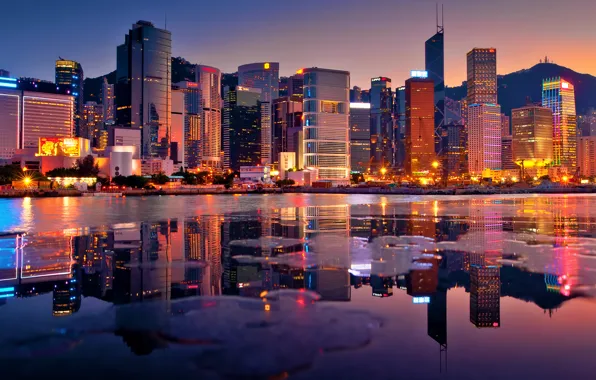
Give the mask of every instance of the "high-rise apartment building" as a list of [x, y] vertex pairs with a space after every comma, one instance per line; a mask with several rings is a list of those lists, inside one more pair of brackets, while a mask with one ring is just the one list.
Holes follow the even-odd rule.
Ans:
[[[437, 33], [427, 40], [425, 44], [425, 69], [428, 74], [428, 78], [433, 80], [435, 88], [434, 98], [435, 108], [435, 133], [438, 137], [438, 132], [445, 123], [445, 91], [444, 58], [444, 29], [442, 25], [437, 25]], [[446, 147], [442, 147], [439, 142], [435, 147], [437, 154], [441, 153]]]
[[468, 107], [468, 154], [469, 174], [475, 176], [486, 174], [487, 169], [491, 171], [500, 170], [502, 163], [501, 119], [501, 106], [493, 104], [473, 104]]
[[580, 169], [580, 175], [587, 177], [592, 177], [596, 176], [596, 136], [584, 136], [579, 139], [578, 154], [578, 165]]
[[256, 88], [261, 90], [261, 100], [262, 104], [261, 117], [261, 164], [266, 165], [271, 164], [271, 140], [272, 136], [271, 115], [272, 102], [279, 97], [279, 63], [275, 62], [262, 62], [243, 65], [238, 67], [238, 85], [250, 88]]
[[470, 106], [474, 104], [497, 104], [497, 53], [495, 48], [475, 48], [467, 54], [467, 104]]
[[513, 161], [527, 164], [527, 166], [545, 166], [551, 163], [553, 159], [553, 116], [550, 108], [531, 105], [526, 106], [512, 110], [512, 143]]
[[363, 173], [368, 171], [371, 158], [371, 139], [370, 128], [371, 122], [370, 103], [350, 103], [350, 148], [351, 170]]
[[221, 106], [221, 71], [213, 67], [202, 65], [197, 65], [195, 71], [200, 95], [201, 117], [201, 166], [207, 168], [222, 169], [221, 153], [222, 149]]
[[260, 164], [261, 142], [260, 104], [261, 90], [242, 86], [230, 87], [224, 87], [223, 130], [224, 161], [223, 168], [226, 169], [240, 170], [240, 166], [255, 166]]
[[303, 107], [302, 96], [290, 96], [279, 98], [273, 101], [272, 120], [273, 129], [272, 144], [272, 156], [271, 160], [274, 165], [278, 165], [280, 153], [285, 152], [292, 152], [297, 153], [299, 149], [297, 145], [298, 139], [296, 134], [302, 131], [302, 123]]
[[415, 176], [422, 176], [426, 175], [431, 171], [433, 162], [436, 158], [434, 146], [435, 145], [434, 102], [434, 83], [431, 79], [421, 78], [411, 78], [406, 81], [405, 96], [406, 117], [405, 138], [405, 168], [407, 174]]
[[371, 79], [370, 103], [371, 107], [370, 112], [370, 150], [372, 161], [373, 171], [377, 172], [394, 166], [394, 130], [392, 113], [393, 111], [393, 96], [391, 88], [391, 79], [384, 77], [377, 77]]
[[189, 81], [174, 83], [174, 88], [184, 93], [184, 135], [182, 139], [184, 142], [183, 156], [182, 160], [186, 168], [193, 169], [198, 169], [201, 165], [201, 120], [202, 112], [200, 92], [198, 83]]
[[349, 106], [349, 97], [350, 73], [345, 71], [317, 68], [304, 69], [304, 167], [318, 169], [319, 180], [329, 180], [337, 184], [349, 184], [350, 167]]
[[75, 136], [89, 139], [91, 137], [82, 131], [83, 125], [81, 121], [83, 110], [84, 95], [83, 91], [84, 77], [83, 69], [80, 63], [70, 60], [59, 58], [55, 63], [55, 81], [57, 86], [65, 87], [70, 89], [70, 94], [75, 98], [74, 108], [75, 112], [74, 127], [75, 130], [73, 132]]
[[115, 100], [114, 85], [108, 83], [107, 78], [104, 77], [102, 87], [101, 96], [103, 108], [103, 122], [108, 125], [113, 125], [115, 122]]
[[559, 77], [543, 80], [542, 93], [542, 106], [550, 108], [553, 115], [553, 164], [561, 168], [562, 172], [566, 172], [571, 174], [575, 173], [577, 165], [577, 122], [574, 87], [571, 83]]
[[442, 145], [446, 146], [443, 156], [445, 158], [443, 164], [444, 165], [443, 169], [448, 176], [456, 177], [460, 177], [468, 172], [468, 141], [467, 130], [464, 125], [458, 124], [450, 124], [442, 127], [446, 132], [446, 142]]
[[[103, 118], [103, 105], [91, 101], [84, 104], [80, 120], [80, 125], [81, 137], [87, 138], [94, 141], [94, 146], [98, 146], [97, 145], [95, 140], [101, 140], [102, 136], [102, 131], [104, 131]], [[107, 135], [103, 134], [103, 138]]]
[[117, 83], [115, 87], [116, 99], [116, 123], [133, 128], [142, 129], [142, 157], [169, 157], [171, 130], [171, 32], [157, 28], [152, 23], [145, 21], [138, 21], [125, 37], [125, 43], [117, 47]]

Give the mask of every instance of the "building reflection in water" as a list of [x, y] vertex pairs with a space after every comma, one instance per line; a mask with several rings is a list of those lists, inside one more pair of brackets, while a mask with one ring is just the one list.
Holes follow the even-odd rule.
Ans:
[[[554, 310], [573, 295], [574, 287], [587, 282], [596, 282], [578, 261], [578, 248], [573, 245], [579, 237], [596, 236], [592, 216], [581, 211], [583, 201], [575, 198], [558, 199], [530, 198], [505, 203], [500, 200], [471, 200], [464, 204], [469, 213], [456, 217], [439, 217], [442, 205], [437, 202], [416, 202], [400, 208], [385, 204], [367, 206], [367, 215], [352, 212], [352, 206], [343, 205], [278, 208], [264, 216], [260, 210], [178, 220], [120, 224], [107, 227], [25, 235], [7, 235], [0, 238], [0, 301], [52, 292], [53, 300], [52, 315], [63, 316], [76, 313], [84, 302], [83, 297], [92, 297], [116, 304], [160, 300], [168, 311], [171, 299], [195, 296], [237, 295], [257, 298], [264, 290], [291, 289], [308, 289], [319, 293], [323, 301], [351, 301], [353, 290], [368, 286], [371, 296], [391, 299], [395, 291], [406, 291], [413, 303], [427, 308], [427, 334], [445, 351], [447, 347], [447, 298], [450, 288], [459, 287], [470, 293], [469, 320], [478, 328], [501, 327], [500, 297], [508, 296], [532, 302], [546, 310]], [[510, 243], [506, 238], [509, 231], [525, 237], [526, 241], [549, 240], [548, 252], [540, 255], [529, 254], [531, 246]], [[425, 250], [410, 255], [408, 246], [430, 244], [436, 242], [457, 242], [452, 250], [448, 244], [439, 250]], [[136, 337], [127, 337], [133, 345]]]

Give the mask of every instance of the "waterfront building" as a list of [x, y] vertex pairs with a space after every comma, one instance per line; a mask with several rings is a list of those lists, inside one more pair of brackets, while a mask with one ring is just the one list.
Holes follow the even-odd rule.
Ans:
[[458, 124], [450, 124], [443, 127], [446, 132], [447, 140], [445, 144], [446, 148], [443, 157], [445, 157], [443, 164], [444, 165], [443, 169], [448, 176], [456, 177], [460, 177], [468, 172], [468, 141], [467, 130], [464, 125]]
[[273, 100], [279, 98], [279, 63], [275, 62], [261, 62], [242, 65], [238, 67], [238, 85], [250, 88], [256, 88], [261, 90], [261, 100], [262, 104], [261, 115], [261, 165], [268, 165], [272, 163], [271, 148], [272, 129], [271, 122], [271, 107]]
[[329, 180], [336, 184], [349, 185], [350, 166], [349, 107], [349, 86], [350, 76], [349, 72], [329, 69], [315, 68], [304, 69], [304, 168], [318, 169], [319, 175], [319, 180]]
[[139, 21], [134, 24], [125, 37], [125, 43], [117, 47], [117, 68], [116, 72], [117, 80], [115, 88], [116, 102], [116, 124], [142, 130], [142, 142], [141, 153], [143, 157], [169, 157], [171, 130], [171, 32], [157, 28], [150, 22]]
[[525, 164], [523, 167], [546, 166], [553, 162], [553, 118], [551, 109], [544, 107], [533, 105], [512, 109], [512, 143], [513, 161]]
[[108, 126], [108, 140], [107, 147], [133, 147], [132, 154], [132, 159], [139, 159], [141, 156], [141, 140], [142, 142], [141, 130], [118, 126]]
[[579, 139], [578, 154], [578, 165], [580, 169], [580, 175], [587, 177], [592, 177], [596, 176], [596, 136], [584, 136]]
[[542, 92], [542, 106], [551, 109], [553, 116], [553, 165], [559, 167], [563, 173], [574, 174], [577, 166], [577, 121], [575, 99], [574, 84], [559, 77], [543, 79]]
[[[444, 27], [437, 22], [437, 30], [436, 34], [427, 40], [425, 44], [425, 69], [428, 74], [428, 78], [434, 82], [435, 89], [434, 94], [435, 114], [434, 118], [435, 122], [435, 133], [437, 137], [442, 126], [446, 124], [445, 117], [445, 91], [444, 58]], [[436, 153], [439, 154], [447, 147], [442, 147], [439, 140], [439, 144], [435, 144]], [[437, 13], [437, 20], [438, 22], [438, 11]]]
[[224, 158], [223, 168], [237, 170], [242, 166], [256, 166], [260, 164], [261, 142], [260, 104], [261, 94], [261, 90], [242, 86], [231, 87], [227, 86], [224, 88], [223, 131], [223, 136]]
[[74, 98], [74, 135], [78, 137], [91, 138], [84, 128], [84, 123], [82, 120], [84, 108], [84, 92], [83, 94], [84, 76], [83, 69], [80, 63], [75, 61], [59, 58], [55, 63], [55, 81], [56, 85], [68, 89]]
[[363, 173], [367, 172], [370, 168], [371, 154], [371, 139], [370, 128], [371, 122], [370, 103], [350, 103], [350, 148], [351, 170]]
[[499, 105], [493, 104], [473, 104], [468, 107], [468, 152], [469, 174], [473, 176], [478, 176], [500, 170], [502, 162], [501, 119], [501, 109]]
[[393, 112], [393, 96], [391, 88], [391, 79], [386, 77], [377, 77], [371, 79], [370, 102], [370, 149], [372, 168], [373, 171], [378, 173], [382, 170], [386, 170], [394, 166], [394, 132], [392, 112]]
[[191, 81], [183, 81], [174, 84], [173, 88], [184, 94], [184, 116], [183, 137], [180, 139], [183, 140], [183, 158], [184, 166], [189, 169], [196, 169], [200, 167], [201, 155], [201, 118], [203, 110], [201, 106], [201, 98], [198, 83]]
[[279, 163], [281, 152], [292, 152], [297, 153], [299, 149], [297, 145], [298, 139], [296, 135], [302, 130], [302, 123], [303, 107], [302, 96], [289, 96], [287, 97], [281, 97], [273, 101], [272, 122], [273, 127], [272, 146], [272, 162], [276, 167]]
[[434, 84], [432, 80], [425, 78], [414, 77], [406, 80], [405, 97], [406, 116], [405, 137], [405, 167], [407, 175], [420, 176], [428, 175], [432, 168], [432, 164], [436, 158], [434, 146], [435, 143], [434, 106]]
[[199, 90], [201, 111], [200, 120], [201, 127], [200, 132], [201, 139], [200, 158], [201, 167], [205, 169], [222, 169], [222, 164], [221, 153], [222, 149], [221, 106], [221, 71], [213, 67], [202, 65], [197, 65], [195, 71]]
[[497, 53], [495, 48], [475, 48], [467, 54], [467, 105], [480, 104], [497, 104]]
[[184, 151], [185, 143], [184, 139], [185, 133], [185, 121], [186, 117], [185, 112], [185, 94], [183, 89], [179, 89], [174, 85], [172, 89], [171, 97], [172, 101], [171, 110], [171, 134], [170, 159], [176, 164], [181, 164], [182, 167], [186, 167], [184, 160]]

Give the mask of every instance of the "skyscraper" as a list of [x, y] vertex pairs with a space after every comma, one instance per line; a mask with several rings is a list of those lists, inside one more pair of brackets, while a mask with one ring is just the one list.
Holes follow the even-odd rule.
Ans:
[[108, 84], [107, 78], [104, 77], [104, 80], [102, 86], [102, 92], [103, 118], [103, 122], [108, 125], [113, 125], [115, 122], [115, 109], [114, 105], [115, 101], [114, 84]]
[[475, 104], [497, 104], [497, 53], [495, 48], [475, 48], [467, 54], [467, 102], [468, 106]]
[[260, 164], [261, 143], [260, 104], [261, 90], [240, 86], [233, 87], [225, 86], [224, 90], [223, 129], [224, 163], [223, 168], [228, 169], [239, 170], [240, 166], [255, 166]]
[[421, 176], [428, 174], [432, 168], [432, 164], [436, 157], [434, 146], [435, 142], [434, 111], [434, 83], [431, 79], [421, 78], [411, 78], [406, 81], [405, 97], [406, 115], [405, 148], [406, 152], [405, 163], [406, 173], [410, 175]]
[[550, 108], [531, 105], [512, 110], [512, 132], [513, 139], [512, 144], [513, 162], [524, 162], [524, 166], [544, 166], [552, 162], [553, 158], [553, 116]]
[[281, 152], [292, 152], [297, 153], [299, 149], [296, 145], [298, 139], [296, 134], [302, 130], [302, 123], [303, 107], [302, 96], [292, 96], [279, 98], [273, 101], [272, 120], [273, 129], [272, 148], [272, 156], [271, 160], [273, 164], [279, 164], [279, 156]]
[[516, 169], [517, 166], [513, 159], [512, 142], [512, 136], [508, 135], [501, 137], [501, 170], [507, 170]]
[[371, 156], [371, 143], [370, 126], [371, 122], [370, 103], [350, 103], [350, 146], [351, 168], [352, 171], [358, 171], [362, 173], [366, 172], [369, 168], [369, 164]]
[[470, 266], [470, 321], [478, 328], [500, 328], [500, 267], [489, 265], [479, 265], [475, 264]]
[[580, 169], [580, 173], [582, 176], [591, 177], [596, 176], [596, 136], [584, 136], [579, 139], [578, 154], [578, 165]]
[[405, 169], [405, 129], [406, 123], [405, 86], [402, 86], [395, 89], [394, 113], [395, 123], [394, 127], [395, 145], [395, 167], [400, 170]]
[[559, 77], [543, 80], [542, 93], [542, 106], [550, 108], [553, 115], [553, 165], [560, 167], [561, 171], [565, 173], [574, 174], [577, 166], [577, 122], [574, 87], [571, 83]]
[[261, 164], [266, 165], [271, 164], [271, 107], [273, 100], [279, 97], [279, 63], [275, 62], [262, 62], [258, 63], [246, 64], [238, 67], [238, 84], [245, 87], [261, 89], [261, 102], [270, 104], [268, 106], [262, 103], [261, 124], [261, 134], [262, 138], [261, 145]]
[[222, 137], [221, 120], [221, 73], [219, 69], [213, 67], [202, 65], [197, 65], [195, 70], [196, 74], [196, 79], [199, 89], [201, 112], [201, 166], [207, 168], [222, 169], [221, 157], [222, 145], [221, 141]]
[[349, 87], [350, 76], [349, 72], [336, 70], [316, 68], [304, 69], [304, 167], [318, 169], [319, 180], [329, 180], [337, 184], [349, 184], [350, 165], [349, 134]]
[[469, 174], [474, 176], [483, 175], [483, 171], [487, 169], [492, 171], [501, 169], [502, 161], [501, 120], [501, 106], [494, 104], [473, 104], [468, 107], [468, 154]]
[[82, 131], [83, 124], [81, 121], [83, 110], [84, 94], [83, 92], [84, 76], [83, 70], [81, 64], [75, 61], [59, 58], [55, 63], [55, 77], [56, 85], [70, 88], [70, 94], [75, 98], [74, 107], [75, 114], [74, 117], [74, 135], [78, 137], [90, 138], [91, 137]]
[[445, 165], [444, 169], [448, 176], [460, 177], [468, 172], [468, 137], [467, 130], [464, 125], [450, 124], [442, 127], [447, 131], [446, 154], [446, 158], [443, 165]]
[[[86, 102], [83, 107], [83, 111], [81, 115], [80, 121], [80, 125], [81, 137], [95, 140], [101, 138], [101, 133], [104, 129], [103, 122], [103, 105], [100, 105], [95, 102]], [[107, 133], [106, 135], [103, 137], [107, 137]]]
[[393, 122], [392, 114], [393, 108], [393, 97], [391, 87], [391, 79], [384, 77], [371, 78], [370, 105], [371, 105], [370, 114], [370, 150], [372, 161], [373, 170], [378, 173], [381, 169], [392, 168], [394, 165], [394, 145]]
[[198, 169], [201, 165], [201, 121], [202, 111], [200, 93], [198, 83], [189, 81], [175, 83], [175, 88], [184, 93], [184, 135], [183, 139], [184, 143], [183, 161], [186, 168], [193, 169]]
[[303, 89], [304, 79], [303, 70], [301, 69], [296, 72], [296, 74], [288, 78], [288, 96], [296, 96], [302, 98], [303, 94]]
[[182, 164], [182, 167], [188, 167], [184, 161], [184, 150], [185, 144], [184, 137], [185, 121], [186, 117], [185, 112], [185, 93], [183, 89], [179, 89], [175, 84], [172, 88], [171, 99], [172, 99], [171, 110], [171, 142], [170, 157], [174, 164]]
[[[444, 63], [444, 30], [443, 23], [439, 24], [438, 13], [438, 6], [437, 8], [437, 33], [427, 40], [425, 44], [425, 70], [427, 71], [429, 79], [433, 80], [435, 88], [434, 98], [435, 106], [435, 132], [438, 137], [439, 128], [445, 124], [445, 96]], [[444, 147], [440, 147], [440, 143], [435, 145], [436, 153], [439, 154]]]
[[169, 156], [171, 115], [171, 32], [154, 27], [152, 23], [145, 21], [138, 21], [125, 37], [125, 43], [117, 47], [117, 83], [115, 87], [116, 97], [116, 124], [142, 129], [142, 157], [160, 157], [165, 158]]

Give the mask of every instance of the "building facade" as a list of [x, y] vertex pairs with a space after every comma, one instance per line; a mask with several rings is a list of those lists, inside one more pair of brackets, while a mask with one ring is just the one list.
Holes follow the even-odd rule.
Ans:
[[121, 146], [130, 147], [134, 147], [132, 154], [132, 159], [139, 159], [141, 156], [141, 140], [142, 142], [141, 130], [124, 127], [112, 126], [108, 126], [108, 147]]
[[224, 89], [223, 130], [224, 162], [222, 168], [227, 169], [239, 170], [241, 166], [256, 166], [260, 164], [261, 142], [260, 104], [261, 94], [261, 90], [242, 86], [231, 87], [227, 86]]
[[183, 161], [186, 168], [191, 169], [198, 169], [201, 165], [201, 122], [202, 110], [200, 93], [198, 83], [189, 81], [184, 81], [173, 84], [175, 89], [184, 93], [184, 134], [183, 139], [184, 143], [183, 156]]
[[55, 82], [57, 86], [61, 86], [69, 89], [71, 94], [74, 98], [74, 109], [75, 113], [74, 118], [74, 130], [73, 132], [75, 136], [90, 139], [91, 137], [86, 129], [84, 131], [84, 122], [82, 122], [84, 103], [84, 94], [83, 90], [84, 80], [84, 73], [81, 64], [75, 61], [67, 60], [61, 58], [55, 61]]
[[443, 168], [448, 177], [460, 177], [468, 173], [468, 141], [467, 130], [464, 125], [458, 124], [450, 124], [442, 127], [446, 130], [447, 140], [443, 145], [446, 146], [442, 157], [444, 157]]
[[480, 104], [497, 104], [497, 53], [495, 48], [475, 48], [467, 54], [467, 105]]
[[580, 175], [587, 177], [592, 177], [596, 176], [596, 136], [584, 136], [579, 139], [578, 154], [578, 165], [580, 169]]
[[108, 83], [107, 78], [104, 77], [102, 87], [102, 91], [101, 95], [103, 108], [103, 122], [108, 125], [113, 125], [115, 122], [115, 100], [114, 85]]
[[559, 77], [543, 80], [542, 93], [542, 106], [551, 109], [553, 117], [553, 165], [561, 168], [562, 172], [573, 174], [577, 166], [577, 122], [574, 87], [571, 83]]
[[117, 82], [115, 87], [116, 103], [116, 124], [142, 130], [142, 157], [169, 157], [171, 130], [171, 32], [157, 28], [152, 23], [145, 21], [138, 21], [125, 37], [125, 43], [117, 47]]
[[370, 103], [350, 103], [350, 148], [351, 170], [363, 173], [368, 171], [370, 167], [371, 155], [371, 137], [370, 128], [371, 122]]
[[174, 85], [172, 89], [171, 100], [172, 98], [171, 113], [171, 135], [170, 158], [175, 164], [180, 164], [184, 167], [187, 167], [184, 158], [185, 143], [184, 139], [185, 135], [185, 121], [186, 117], [185, 112], [185, 93], [183, 89], [179, 89]]
[[[444, 30], [442, 26], [438, 26], [437, 33], [427, 40], [425, 44], [425, 70], [427, 71], [429, 79], [433, 80], [435, 88], [434, 98], [435, 108], [435, 129], [437, 137], [440, 129], [445, 123], [445, 91], [444, 58]], [[444, 150], [440, 143], [435, 145], [436, 153], [439, 154]]]
[[513, 158], [514, 162], [527, 163], [531, 163], [532, 166], [546, 166], [553, 162], [553, 116], [550, 108], [531, 105], [512, 110], [512, 136], [513, 140], [512, 144]]
[[487, 170], [491, 172], [501, 170], [502, 160], [501, 121], [501, 106], [494, 104], [473, 104], [468, 107], [468, 154], [469, 174], [473, 176], [480, 176], [487, 173]]
[[434, 83], [432, 80], [423, 78], [411, 78], [406, 81], [405, 96], [406, 117], [405, 138], [405, 167], [407, 175], [418, 176], [422, 176], [426, 175], [431, 171], [433, 162], [436, 158], [435, 149], [435, 133], [434, 114], [435, 110], [434, 99]]
[[105, 138], [103, 118], [104, 111], [102, 105], [95, 102], [86, 102], [83, 107], [83, 111], [80, 120], [80, 126], [81, 136], [79, 137], [87, 138], [93, 141], [93, 146], [96, 147], [101, 144], [103, 138]]
[[328, 180], [338, 184], [349, 184], [350, 167], [349, 106], [349, 88], [350, 76], [349, 72], [336, 70], [316, 68], [304, 69], [304, 167], [318, 170], [320, 180]]
[[271, 160], [274, 165], [278, 166], [281, 152], [298, 152], [297, 139], [296, 134], [302, 130], [303, 100], [302, 102], [302, 96], [291, 96], [279, 98], [273, 101], [272, 120], [273, 131], [272, 140], [272, 155]]
[[393, 96], [391, 88], [391, 79], [384, 77], [371, 78], [370, 103], [371, 107], [370, 112], [370, 139], [371, 169], [375, 172], [379, 172], [383, 169], [393, 168], [394, 164], [394, 133], [393, 118], [392, 114], [393, 110]]
[[198, 84], [200, 99], [201, 115], [200, 119], [201, 125], [201, 168], [222, 169], [222, 160], [221, 153], [222, 149], [221, 106], [221, 71], [213, 67], [202, 65], [196, 65], [196, 81]]

